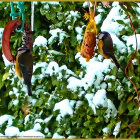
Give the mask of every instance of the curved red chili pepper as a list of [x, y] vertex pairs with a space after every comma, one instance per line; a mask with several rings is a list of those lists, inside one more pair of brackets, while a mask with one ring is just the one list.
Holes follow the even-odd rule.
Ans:
[[[8, 22], [4, 29], [3, 35], [2, 38], [2, 50], [4, 54], [8, 61], [13, 62], [11, 63], [15, 63], [15, 59], [11, 52], [10, 44], [10, 40], [12, 32], [17, 28], [21, 26], [21, 21], [19, 20], [12, 20]], [[29, 24], [27, 23], [24, 24], [24, 28], [23, 33], [24, 31], [23, 41], [24, 41], [26, 46], [31, 50], [32, 50], [33, 42], [33, 37], [31, 29]]]
[[2, 50], [4, 54], [8, 61], [12, 62], [13, 64], [15, 61], [14, 56], [12, 55], [10, 47], [10, 39], [12, 32], [16, 29], [14, 28], [18, 26], [16, 25], [20, 25], [20, 21], [18, 20], [12, 20], [10, 21], [9, 21], [4, 29], [3, 35], [2, 38]]

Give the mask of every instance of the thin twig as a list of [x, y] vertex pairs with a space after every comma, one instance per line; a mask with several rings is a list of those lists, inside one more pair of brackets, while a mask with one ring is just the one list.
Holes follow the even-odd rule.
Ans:
[[90, 1], [88, 1], [89, 12], [90, 14], [91, 9], [90, 5]]
[[[130, 20], [130, 23], [135, 35], [136, 47], [136, 49], [133, 56], [132, 56], [127, 65], [125, 68], [125, 74], [127, 78], [128, 78], [133, 85], [137, 94], [138, 101], [139, 103], [139, 96], [137, 88], [135, 84], [134, 83], [127, 74], [127, 70], [130, 65], [131, 64], [133, 59], [135, 58], [138, 46], [137, 43], [138, 45], [137, 40], [136, 31], [133, 25], [132, 19], [131, 18], [129, 14], [128, 16]], [[136, 129], [137, 125], [135, 127], [131, 129], [129, 133], [127, 134], [126, 139], [129, 135], [130, 136], [131, 133]], [[136, 123], [137, 124], [139, 124], [140, 122], [140, 117]]]
[[34, 31], [34, 1], [32, 1], [31, 4], [31, 30]]
[[130, 81], [133, 85], [136, 91], [138, 100], [139, 100], [139, 96], [137, 88], [135, 84], [134, 83], [127, 74], [127, 70], [130, 65], [131, 64], [133, 59], [135, 58], [137, 50], [137, 38], [135, 29], [133, 25], [132, 19], [131, 18], [129, 14], [128, 16], [130, 20], [130, 23], [134, 32], [135, 36], [136, 44], [136, 49], [134, 54], [130, 60], [129, 61], [126, 67], [125, 68], [125, 74]]
[[94, 11], [93, 14], [95, 18], [96, 11], [96, 7], [97, 3], [96, 0], [95, 1], [94, 7]]
[[140, 117], [139, 119], [136, 123], [135, 127], [133, 127], [127, 135], [126, 138], [134, 131], [140, 122]]

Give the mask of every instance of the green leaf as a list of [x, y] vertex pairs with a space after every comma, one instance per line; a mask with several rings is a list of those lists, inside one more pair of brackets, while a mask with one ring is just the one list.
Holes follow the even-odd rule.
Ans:
[[134, 68], [132, 63], [131, 63], [128, 68], [128, 73], [130, 77], [134, 75]]
[[9, 74], [9, 72], [7, 72], [3, 75], [3, 79], [2, 80], [4, 81], [8, 78]]
[[58, 20], [62, 20], [64, 17], [63, 13], [57, 13], [57, 16]]
[[35, 104], [35, 106], [36, 106], [40, 107], [43, 103], [43, 99], [41, 98], [38, 100], [37, 101]]
[[135, 18], [136, 14], [130, 3], [129, 4], [128, 2], [124, 4], [127, 6], [127, 10], [133, 15], [131, 16], [134, 16]]
[[136, 109], [129, 111], [128, 115], [140, 115], [140, 110]]
[[128, 103], [128, 109], [129, 111], [133, 110], [134, 106], [134, 102], [132, 101]]
[[120, 24], [126, 25], [125, 24], [123, 20], [115, 20]]
[[118, 71], [117, 67], [115, 66], [114, 65], [112, 72], [112, 73], [115, 77]]
[[69, 57], [69, 62], [74, 62], [74, 58], [73, 55], [70, 54]]
[[119, 113], [120, 115], [124, 113], [127, 109], [127, 103], [126, 103], [122, 101], [121, 101], [120, 105], [118, 111], [119, 109]]
[[120, 70], [119, 72], [118, 70], [117, 77], [119, 78], [123, 78], [124, 76], [124, 71]]
[[130, 2], [129, 4], [134, 7], [139, 7], [139, 5], [135, 2]]
[[76, 47], [77, 42], [76, 35], [74, 32], [74, 30], [71, 34], [70, 39], [71, 46]]
[[129, 14], [126, 7], [121, 3], [120, 4], [121, 8], [125, 11], [128, 16]]
[[10, 103], [8, 105], [8, 110], [10, 110], [13, 106], [13, 102], [11, 100]]
[[99, 123], [100, 122], [100, 118], [98, 117], [96, 118], [95, 119], [95, 123]]

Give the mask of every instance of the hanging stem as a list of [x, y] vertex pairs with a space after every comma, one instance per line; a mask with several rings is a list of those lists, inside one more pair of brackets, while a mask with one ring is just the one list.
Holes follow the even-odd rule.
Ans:
[[97, 3], [96, 0], [95, 1], [94, 7], [94, 11], [93, 14], [95, 18], [96, 11], [96, 7]]
[[131, 18], [129, 14], [128, 16], [130, 20], [130, 23], [134, 32], [135, 36], [136, 44], [136, 49], [134, 54], [130, 60], [129, 61], [126, 67], [125, 68], [125, 74], [126, 76], [130, 81], [133, 85], [136, 91], [138, 100], [139, 100], [139, 96], [137, 88], [135, 84], [134, 83], [127, 74], [127, 70], [130, 65], [131, 64], [133, 59], [135, 58], [137, 50], [137, 38], [135, 29], [133, 25], [132, 19]]
[[88, 1], [89, 12], [90, 14], [91, 9], [90, 5], [90, 1]]
[[96, 0], [95, 0], [95, 4], [93, 1], [91, 2], [94, 8], [93, 15], [93, 19], [95, 17], [97, 4]]
[[[129, 14], [128, 16], [130, 20], [130, 23], [135, 35], [136, 47], [135, 53], [134, 54], [129, 61], [126, 67], [125, 68], [125, 74], [126, 76], [130, 81], [133, 85], [137, 94], [138, 101], [139, 103], [139, 96], [137, 88], [135, 84], [134, 83], [127, 74], [127, 70], [130, 65], [131, 64], [133, 59], [135, 58], [138, 46], [137, 43], [138, 45], [137, 40], [136, 31], [133, 25], [132, 19], [131, 18]], [[127, 134], [126, 138], [135, 130], [137, 126], [140, 122], [140, 117], [136, 123], [137, 125], [131, 129], [129, 133]]]
[[31, 5], [31, 31], [35, 30], [34, 29], [34, 2], [32, 0]]

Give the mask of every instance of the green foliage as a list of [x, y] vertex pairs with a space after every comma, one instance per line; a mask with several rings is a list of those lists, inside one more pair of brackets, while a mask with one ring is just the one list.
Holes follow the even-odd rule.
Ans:
[[[33, 49], [34, 67], [40, 62], [45, 62], [35, 69], [33, 74], [32, 83], [33, 97], [28, 97], [26, 90], [22, 81], [18, 79], [12, 66], [5, 67], [2, 57], [1, 58], [2, 52], [0, 47], [0, 116], [7, 114], [14, 116], [13, 123], [12, 125], [18, 127], [20, 131], [25, 131], [33, 128], [36, 123], [37, 119], [41, 119], [43, 121], [38, 123], [42, 126], [40, 131], [44, 134], [46, 138], [52, 138], [55, 132], [66, 138], [73, 135], [77, 138], [85, 138], [114, 137], [113, 132], [117, 122], [121, 122], [121, 126], [120, 131], [117, 136], [119, 138], [125, 138], [130, 131], [129, 124], [136, 122], [140, 116], [140, 112], [134, 102], [136, 95], [134, 87], [126, 77], [124, 73], [125, 67], [132, 55], [126, 51], [123, 55], [124, 59], [120, 59], [122, 55], [115, 49], [115, 53], [121, 65], [121, 70], [118, 70], [115, 65], [111, 70], [106, 73], [103, 73], [104, 80], [101, 81], [101, 83], [105, 82], [107, 86], [106, 88], [107, 96], [113, 103], [118, 111], [118, 113], [116, 117], [111, 116], [110, 118], [105, 117], [106, 115], [107, 108], [100, 106], [96, 109], [96, 115], [85, 97], [86, 93], [94, 94], [99, 90], [94, 84], [86, 90], [80, 87], [75, 91], [68, 89], [68, 79], [72, 76], [78, 78], [81, 73], [83, 73], [82, 78], [86, 73], [85, 68], [83, 68], [75, 58], [77, 51], [77, 45], [81, 45], [81, 42], [77, 41], [77, 34], [75, 27], [83, 27], [83, 34], [87, 23], [83, 17], [85, 11], [88, 11], [88, 8], [82, 8], [83, 2], [60, 2], [60, 4], [54, 4], [43, 2], [38, 2], [35, 6], [35, 28], [34, 39], [40, 35], [45, 37], [48, 41], [47, 46], [39, 46], [35, 45]], [[132, 79], [139, 91], [140, 88], [140, 82], [139, 78], [140, 68], [140, 61], [139, 60], [140, 52], [138, 51], [136, 55], [135, 60], [128, 69], [128, 74]], [[73, 102], [73, 114], [57, 117], [61, 114], [59, 110], [54, 110], [55, 104], [65, 99], [69, 99], [70, 102]], [[0, 5], [0, 13], [1, 17], [0, 24], [0, 28], [4, 28], [6, 24], [11, 18], [9, 14], [10, 10], [9, 2], [2, 2]], [[133, 2], [127, 4], [128, 8], [121, 6], [123, 10], [121, 12], [131, 13], [136, 31], [136, 32], [140, 34], [138, 18], [135, 14], [138, 14], [136, 10], [137, 4]], [[12, 53], [16, 56], [16, 50], [21, 44], [21, 39], [22, 33], [19, 33], [11, 38]], [[116, 20], [117, 23], [127, 27], [128, 30], [122, 29], [119, 36], [119, 39], [126, 43], [121, 37], [124, 35], [132, 35], [133, 33], [132, 27], [121, 20]], [[101, 12], [97, 11], [97, 15], [100, 14], [102, 18], [97, 26], [99, 33], [102, 24], [110, 11], [110, 8], [104, 8], [100, 2], [98, 2], [100, 8], [107, 12]], [[52, 74], [46, 73], [48, 65], [53, 61], [57, 62], [62, 69], [58, 72]], [[50, 31], [58, 28], [66, 33], [61, 44], [59, 35], [52, 40], [49, 44], [49, 40], [52, 36]], [[30, 23], [30, 2], [25, 2], [25, 20]], [[140, 138], [140, 127], [138, 126], [130, 136], [129, 138]], [[7, 121], [0, 128], [0, 132], [4, 134], [4, 132], [7, 126]], [[77, 17], [73, 16], [70, 16], [70, 11], [77, 12]], [[108, 126], [109, 132], [105, 134], [102, 130]], [[49, 50], [54, 50], [60, 53], [50, 53]], [[46, 133], [46, 127], [50, 131]], [[71, 70], [71, 73], [68, 73], [67, 70]], [[66, 65], [66, 69], [61, 67]], [[58, 75], [60, 71], [62, 76]], [[114, 79], [110, 76], [116, 77]]]

